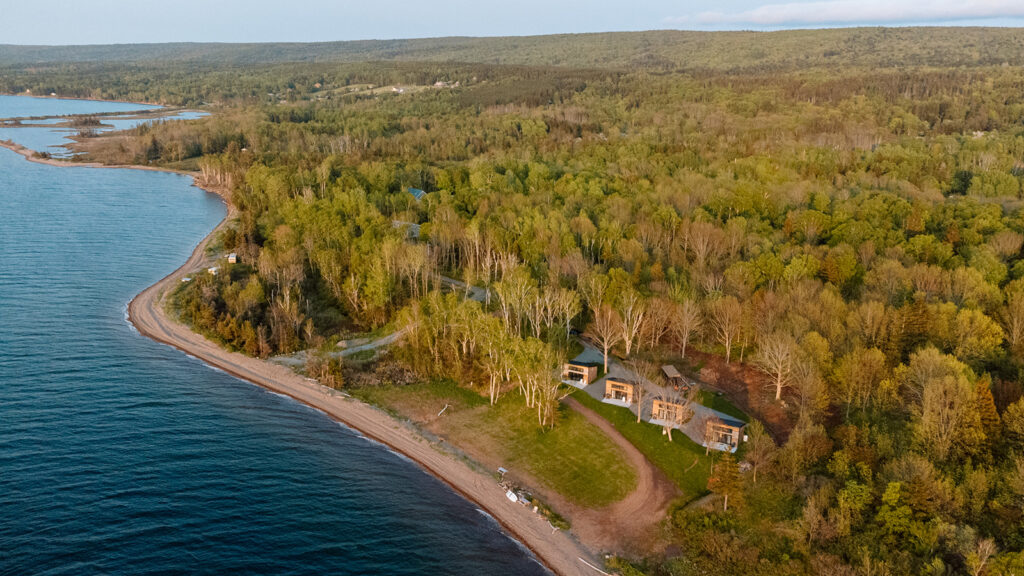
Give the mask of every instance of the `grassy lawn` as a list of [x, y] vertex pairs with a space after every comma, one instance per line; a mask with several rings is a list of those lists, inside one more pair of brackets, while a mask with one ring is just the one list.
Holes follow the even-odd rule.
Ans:
[[[657, 466], [677, 485], [684, 494], [684, 500], [690, 500], [705, 495], [711, 460], [705, 453], [705, 449], [692, 441], [686, 435], [679, 431], [674, 432], [670, 443], [660, 427], [646, 422], [637, 423], [635, 414], [624, 408], [603, 403], [593, 398], [583, 391], [578, 391], [572, 395], [580, 403], [596, 412], [613, 424], [620, 433]], [[712, 456], [718, 455], [712, 451]]]
[[[620, 450], [610, 443], [606, 436], [577, 413], [563, 408], [554, 430], [543, 430], [538, 426], [535, 412], [525, 408], [517, 395], [510, 394], [492, 408], [484, 397], [448, 382], [434, 382], [402, 387], [351, 389], [353, 395], [420, 424], [442, 436], [477, 460], [492, 467], [503, 466], [513, 472], [523, 470], [574, 504], [586, 507], [600, 507], [623, 499], [636, 485], [636, 472], [625, 460]], [[445, 405], [449, 406], [441, 416], [436, 416]]]
[[750, 418], [747, 414], [732, 404], [726, 397], [707, 390], [700, 390], [698, 400], [701, 405], [707, 407], [736, 418], [744, 422], [749, 422]]

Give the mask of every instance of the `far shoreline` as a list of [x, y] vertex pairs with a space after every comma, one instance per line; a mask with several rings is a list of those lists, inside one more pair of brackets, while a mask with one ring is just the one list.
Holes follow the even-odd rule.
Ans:
[[65, 96], [57, 95], [39, 95], [25, 92], [17, 93], [0, 92], [2, 96], [22, 97], [42, 99], [61, 100], [70, 100], [115, 103], [149, 106], [154, 106], [166, 108], [166, 104], [160, 103], [125, 100], [120, 100], [100, 99], [88, 97]]
[[334, 420], [372, 440], [410, 459], [426, 472], [478, 507], [497, 522], [507, 534], [524, 547], [549, 571], [563, 576], [607, 574], [594, 566], [601, 562], [569, 533], [551, 529], [547, 521], [524, 506], [510, 502], [493, 478], [472, 469], [465, 463], [441, 451], [427, 439], [387, 413], [353, 398], [325, 394], [320, 383], [312, 384], [305, 378], [287, 368], [258, 359], [226, 351], [166, 314], [163, 305], [166, 292], [188, 273], [203, 268], [207, 261], [205, 250], [213, 238], [236, 215], [228, 190], [201, 182], [197, 172], [141, 165], [108, 165], [94, 162], [80, 163], [36, 156], [35, 151], [13, 142], [0, 141], [0, 147], [13, 151], [30, 162], [57, 167], [132, 169], [191, 176], [194, 186], [219, 197], [227, 207], [226, 215], [196, 246], [187, 261], [165, 277], [140, 292], [127, 305], [127, 319], [141, 335], [175, 348], [235, 377], [315, 408]]

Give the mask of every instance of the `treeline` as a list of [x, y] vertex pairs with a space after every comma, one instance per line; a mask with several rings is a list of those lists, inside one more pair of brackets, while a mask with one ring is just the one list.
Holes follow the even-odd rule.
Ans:
[[42, 67], [49, 64], [130, 63], [154, 67], [169, 63], [186, 63], [195, 67], [226, 64], [239, 68], [277, 63], [396, 61], [460, 63], [469, 62], [506, 65], [561, 66], [568, 68], [604, 67], [623, 70], [640, 68], [659, 71], [704, 70], [743, 72], [784, 71], [812, 67], [828, 68], [843, 67], [881, 68], [904, 67], [968, 67], [1024, 64], [1020, 29], [1008, 28], [937, 28], [905, 27], [901, 28], [859, 28], [765, 32], [706, 32], [674, 30], [493, 38], [444, 38], [306, 43], [233, 44], [186, 43], [91, 46], [22, 46], [0, 45], [0, 64]]

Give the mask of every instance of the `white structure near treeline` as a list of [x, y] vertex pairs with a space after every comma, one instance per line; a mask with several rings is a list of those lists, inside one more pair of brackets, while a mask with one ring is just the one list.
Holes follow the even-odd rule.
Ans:
[[230, 253], [227, 258], [228, 263], [232, 264], [236, 264], [237, 262], [237, 254], [235, 253]]
[[208, 268], [208, 273], [212, 275], [217, 275], [219, 268], [215, 266]]

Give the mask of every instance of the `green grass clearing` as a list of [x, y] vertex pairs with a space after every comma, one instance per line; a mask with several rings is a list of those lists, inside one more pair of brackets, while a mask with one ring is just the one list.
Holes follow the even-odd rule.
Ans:
[[[580, 403], [596, 412], [614, 425], [618, 431], [671, 479], [684, 494], [684, 499], [688, 501], [701, 496], [707, 492], [707, 482], [710, 471], [711, 457], [705, 455], [705, 448], [701, 447], [680, 431], [675, 431], [670, 443], [660, 427], [646, 422], [636, 423], [636, 416], [628, 409], [603, 403], [593, 398], [584, 391], [578, 391], [572, 395]], [[718, 456], [713, 451], [711, 456]]]
[[750, 417], [734, 405], [724, 396], [708, 390], [699, 390], [698, 402], [704, 406], [736, 418], [744, 422], [750, 422]]
[[[626, 462], [624, 454], [597, 428], [580, 415], [564, 407], [560, 409], [558, 422], [553, 430], [543, 430], [538, 426], [535, 412], [524, 407], [520, 398], [512, 392], [492, 408], [482, 396], [449, 382], [432, 382], [409, 386], [353, 389], [353, 395], [425, 426], [433, 432], [446, 437], [450, 442], [481, 462], [495, 467], [501, 465], [513, 472], [524, 471], [574, 504], [586, 507], [600, 507], [620, 500], [631, 492], [637, 484], [636, 471]], [[436, 416], [446, 404], [448, 409], [440, 416]]]

